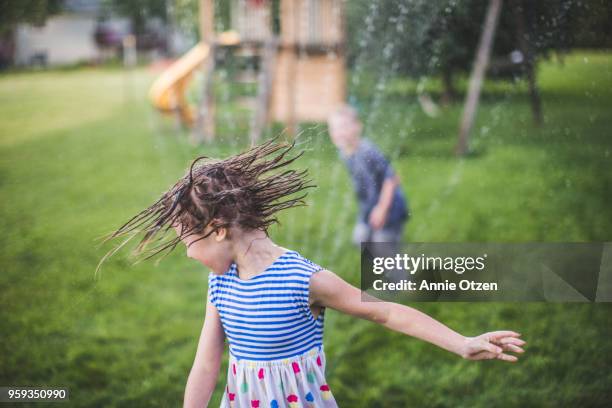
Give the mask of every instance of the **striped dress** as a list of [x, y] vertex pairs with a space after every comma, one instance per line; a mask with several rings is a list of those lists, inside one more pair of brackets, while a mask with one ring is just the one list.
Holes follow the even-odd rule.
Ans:
[[229, 361], [226, 385], [221, 407], [338, 407], [325, 378], [325, 355], [323, 345], [324, 307], [315, 319], [309, 307], [310, 277], [323, 268], [301, 256], [298, 252], [289, 250], [275, 260], [267, 269], [248, 280], [240, 279], [235, 262], [223, 275], [209, 274], [209, 299], [218, 311], [229, 346]]

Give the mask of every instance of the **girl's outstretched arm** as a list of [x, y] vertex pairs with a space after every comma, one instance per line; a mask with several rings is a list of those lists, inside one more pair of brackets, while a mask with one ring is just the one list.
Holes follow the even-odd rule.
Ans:
[[475, 337], [466, 337], [456, 332], [424, 313], [410, 307], [395, 303], [381, 301], [365, 293], [362, 295], [372, 301], [363, 301], [361, 290], [349, 284], [333, 272], [326, 270], [322, 270], [311, 277], [310, 288], [311, 304], [328, 307], [351, 315], [377, 323], [395, 331], [424, 340], [456, 354], [466, 359], [474, 360], [489, 359], [497, 359], [513, 362], [517, 361], [517, 357], [503, 352], [508, 351], [518, 353], [525, 352], [521, 347], [527, 343], [519, 338], [520, 334], [513, 331], [500, 331], [488, 332]]
[[216, 385], [217, 379], [219, 372], [224, 345], [225, 336], [217, 309], [207, 298], [205, 318], [198, 345], [193, 365], [188, 378], [184, 398], [184, 408], [197, 407], [203, 407], [208, 406], [210, 399]]

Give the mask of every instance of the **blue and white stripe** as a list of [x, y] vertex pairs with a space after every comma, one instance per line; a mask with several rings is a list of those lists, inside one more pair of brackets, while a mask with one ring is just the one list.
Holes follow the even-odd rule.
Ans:
[[212, 304], [216, 306], [229, 344], [230, 353], [237, 359], [256, 360], [271, 360], [282, 359], [300, 355], [316, 347], [321, 347], [323, 343], [324, 307], [315, 320], [309, 306], [309, 284], [311, 275], [323, 268], [303, 257], [297, 251], [287, 251], [264, 271], [248, 280], [243, 280], [239, 278], [234, 262], [223, 276], [209, 273], [209, 294]]

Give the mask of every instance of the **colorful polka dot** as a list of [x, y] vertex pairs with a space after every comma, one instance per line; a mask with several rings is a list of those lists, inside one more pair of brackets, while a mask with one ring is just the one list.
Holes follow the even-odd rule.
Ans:
[[[228, 408], [237, 408], [243, 405], [249, 408], [318, 408], [323, 402], [327, 404], [334, 399], [328, 385], [324, 383], [323, 362], [325, 358], [320, 349], [313, 352], [309, 350], [307, 359], [285, 359], [278, 367], [251, 362], [233, 360], [229, 362], [228, 383], [225, 388]], [[276, 384], [276, 389], [268, 390], [268, 384]], [[281, 395], [279, 400], [272, 397]]]

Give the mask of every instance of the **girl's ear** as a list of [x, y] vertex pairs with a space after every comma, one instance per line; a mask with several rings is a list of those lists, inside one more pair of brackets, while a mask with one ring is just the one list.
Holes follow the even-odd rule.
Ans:
[[220, 242], [224, 240], [227, 236], [228, 230], [227, 232], [227, 228], [221, 227], [215, 231], [215, 236], [214, 238], [216, 242]]

